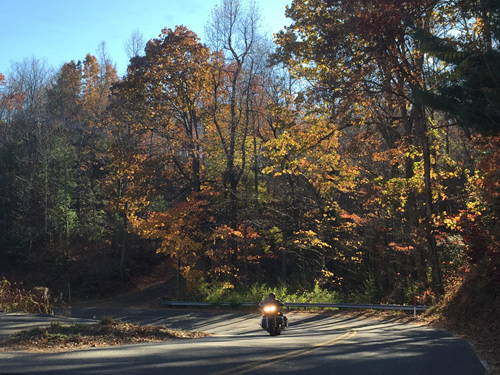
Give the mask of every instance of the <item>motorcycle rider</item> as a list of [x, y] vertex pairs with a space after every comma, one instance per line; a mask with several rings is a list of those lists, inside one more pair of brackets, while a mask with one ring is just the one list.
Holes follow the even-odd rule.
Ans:
[[[265, 305], [272, 304], [276, 305], [278, 310], [280, 310], [283, 305], [284, 307], [284, 302], [278, 299], [276, 299], [276, 297], [275, 293], [271, 292], [270, 294], [259, 303], [259, 307], [261, 307], [261, 308]], [[288, 325], [287, 321], [287, 317], [283, 315], [283, 327], [287, 327]]]
[[276, 305], [280, 307], [284, 305], [285, 304], [281, 301], [276, 299], [276, 297], [275, 293], [271, 292], [272, 293], [269, 293], [268, 297], [265, 297], [259, 304], [260, 308], [261, 307], [267, 304], [272, 304]]

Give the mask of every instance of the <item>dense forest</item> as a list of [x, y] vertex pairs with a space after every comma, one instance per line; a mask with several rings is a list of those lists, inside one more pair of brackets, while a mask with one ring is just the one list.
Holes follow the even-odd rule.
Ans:
[[164, 269], [164, 279], [180, 276], [183, 298], [204, 298], [204, 291], [217, 287], [222, 292], [258, 284], [304, 291], [318, 288], [345, 301], [412, 303], [431, 304], [469, 288], [498, 299], [500, 273], [500, 5], [495, 0], [293, 0], [285, 13], [292, 23], [272, 38], [261, 31], [259, 10], [251, 1], [222, 0], [207, 23], [205, 42], [187, 27], [165, 28], [158, 37], [143, 43], [136, 32], [129, 42], [130, 62], [125, 75], [120, 78], [103, 45], [98, 55], [68, 62], [56, 71], [35, 58], [13, 63], [10, 71], [0, 75], [0, 277], [30, 286], [45, 285], [57, 293], [70, 287], [75, 298], [89, 298], [130, 287], [134, 279]]

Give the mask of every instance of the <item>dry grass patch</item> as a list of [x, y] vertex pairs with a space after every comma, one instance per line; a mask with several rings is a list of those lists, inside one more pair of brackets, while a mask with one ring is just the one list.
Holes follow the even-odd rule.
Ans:
[[207, 335], [203, 333], [169, 329], [161, 326], [140, 325], [116, 321], [104, 317], [99, 323], [63, 325], [57, 322], [43, 328], [37, 328], [19, 333], [0, 339], [0, 351], [65, 351], [130, 344], [160, 342], [175, 339], [200, 338]]

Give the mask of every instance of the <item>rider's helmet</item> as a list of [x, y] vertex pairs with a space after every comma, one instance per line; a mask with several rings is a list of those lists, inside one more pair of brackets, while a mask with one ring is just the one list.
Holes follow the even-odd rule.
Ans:
[[275, 293], [271, 292], [270, 294], [269, 292], [269, 297], [273, 299], [276, 299], [276, 297]]

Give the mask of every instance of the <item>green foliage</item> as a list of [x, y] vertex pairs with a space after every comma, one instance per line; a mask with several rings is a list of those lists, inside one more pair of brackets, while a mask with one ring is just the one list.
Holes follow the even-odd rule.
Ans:
[[404, 299], [403, 304], [410, 304], [410, 305], [415, 303], [415, 299], [417, 299], [417, 304], [427, 304], [427, 301], [420, 301], [420, 297], [419, 299], [421, 293], [420, 288], [418, 282], [410, 280], [408, 280], [408, 282], [407, 286], [404, 291]]
[[52, 329], [60, 329], [62, 327], [62, 323], [59, 321], [55, 322], [51, 322], [50, 327]]
[[[255, 303], [259, 303], [263, 298], [264, 295], [264, 297], [270, 295], [268, 294], [274, 291], [271, 287], [270, 287], [264, 284], [254, 283], [248, 289], [248, 291], [244, 298], [245, 299], [249, 302]], [[277, 291], [278, 298], [282, 298], [283, 294], [281, 290]]]
[[287, 286], [281, 285], [274, 288], [266, 284], [254, 283], [250, 287], [240, 286], [235, 286], [230, 283], [217, 281], [210, 284], [206, 283], [200, 286], [200, 290], [191, 294], [191, 296], [199, 296], [205, 301], [213, 303], [230, 302], [236, 305], [243, 302], [251, 302], [257, 304], [270, 293], [275, 292], [277, 298], [286, 302], [305, 303], [332, 303], [339, 302], [339, 297], [337, 293], [320, 288], [318, 282], [310, 290], [301, 290], [291, 291]]
[[[475, 18], [480, 22], [477, 39], [473, 38], [453, 40], [436, 36], [427, 31], [419, 29], [415, 30], [415, 37], [421, 44], [424, 51], [443, 63], [443, 68], [432, 77], [436, 85], [427, 90], [418, 90], [417, 98], [429, 106], [443, 111], [456, 118], [463, 126], [485, 134], [496, 135], [500, 134], [500, 118], [499, 111], [500, 93], [497, 83], [500, 78], [500, 51], [498, 44], [500, 37], [500, 6], [497, 1], [481, 1], [482, 14], [470, 16], [474, 11], [463, 16]], [[484, 14], [490, 15], [484, 19]]]
[[372, 274], [363, 282], [363, 288], [356, 293], [349, 296], [349, 301], [355, 303], [374, 304], [381, 303], [382, 291], [378, 281]]
[[216, 281], [211, 284], [202, 285], [200, 291], [202, 296], [204, 296], [205, 300], [212, 303], [229, 302], [233, 302], [237, 299], [238, 295], [233, 292], [234, 287], [231, 283], [222, 281]]
[[321, 289], [318, 283], [315, 283], [313, 288], [309, 290], [297, 291], [295, 293], [287, 294], [283, 297], [286, 301], [290, 302], [305, 303], [332, 303], [339, 302], [339, 297], [337, 293], [333, 291], [329, 291], [324, 289]]

